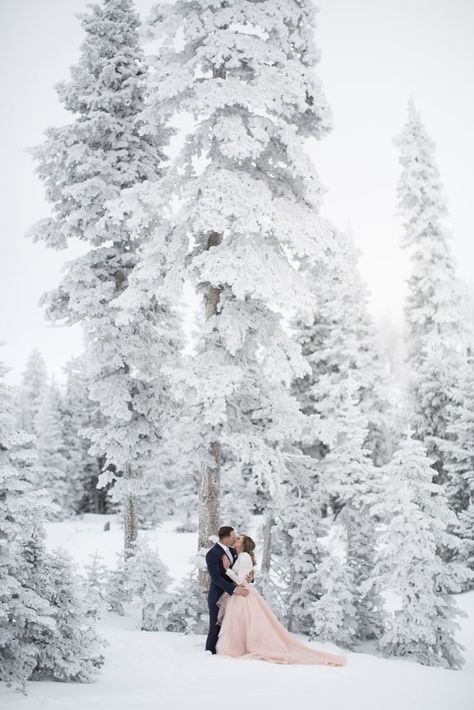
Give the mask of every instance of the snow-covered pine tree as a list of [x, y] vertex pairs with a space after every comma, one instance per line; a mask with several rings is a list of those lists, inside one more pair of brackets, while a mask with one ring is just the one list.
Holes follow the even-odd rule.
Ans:
[[63, 519], [75, 513], [72, 493], [70, 489], [68, 476], [69, 472], [66, 446], [64, 438], [62, 402], [62, 394], [54, 379], [44, 387], [41, 399], [38, 404], [38, 411], [34, 426], [37, 436], [37, 446], [39, 470], [39, 477], [37, 483], [38, 488], [43, 487], [47, 489], [52, 499], [58, 505], [58, 510], [54, 517], [58, 519]]
[[207, 633], [209, 622], [209, 616], [207, 600], [207, 595], [202, 588], [199, 581], [200, 577], [199, 570], [205, 570], [205, 554], [202, 550], [193, 558], [191, 570], [178, 585], [168, 592], [166, 599], [161, 607], [161, 619], [160, 623], [162, 631], [176, 632], [190, 634], [203, 634]]
[[316, 581], [318, 586], [324, 591], [311, 609], [310, 637], [323, 641], [329, 641], [347, 648], [352, 648], [357, 635], [357, 612], [355, 602], [357, 591], [353, 577], [353, 572], [350, 566], [331, 553], [325, 556], [318, 568]]
[[198, 502], [199, 480], [198, 471], [195, 471], [194, 467], [183, 470], [183, 475], [177, 479], [173, 488], [174, 492], [173, 505], [175, 511], [180, 521], [177, 528], [177, 532], [196, 532], [198, 528]]
[[[450, 423], [446, 428], [446, 439], [437, 441], [444, 458], [444, 466], [447, 478], [444, 487], [450, 508], [456, 513], [458, 519], [455, 525], [448, 525], [448, 530], [454, 533], [463, 541], [463, 545], [453, 553], [456, 559], [464, 560], [474, 572], [474, 356], [469, 349], [465, 363], [459, 368], [453, 385], [449, 392], [449, 403], [447, 407]], [[474, 579], [467, 584], [469, 589], [474, 583]]]
[[[327, 521], [323, 520], [321, 510], [321, 502], [318, 488], [313, 486], [314, 476], [314, 460], [302, 455], [300, 461], [296, 461], [296, 466], [290, 461], [287, 467], [288, 475], [281, 481], [279, 499], [272, 499], [274, 528], [271, 533], [271, 566], [276, 568], [271, 575], [265, 568], [264, 575], [268, 575], [268, 579], [262, 579], [260, 585], [268, 599], [276, 604], [276, 608], [289, 630], [309, 634], [312, 630], [312, 608], [323, 593], [317, 574], [319, 567], [327, 553], [319, 538], [324, 536], [328, 533]], [[274, 578], [277, 568], [279, 579]]]
[[153, 182], [161, 173], [162, 147], [169, 140], [170, 130], [151, 130], [142, 119], [146, 81], [146, 67], [139, 38], [139, 18], [131, 0], [105, 0], [90, 6], [90, 13], [79, 15], [85, 34], [78, 63], [71, 68], [71, 80], [57, 84], [60, 101], [74, 117], [70, 124], [47, 130], [44, 144], [32, 150], [39, 175], [44, 182], [54, 214], [34, 225], [29, 232], [33, 239], [57, 249], [66, 248], [71, 239], [77, 238], [89, 246], [88, 252], [68, 263], [61, 285], [43, 298], [49, 319], [65, 324], [82, 323], [84, 329], [91, 399], [99, 403], [103, 417], [100, 427], [91, 427], [88, 434], [93, 442], [91, 453], [105, 458], [100, 484], [105, 485], [115, 478], [114, 496], [124, 504], [125, 547], [128, 551], [137, 534], [137, 492], [142, 473], [157, 439], [155, 418], [156, 396], [154, 383], [139, 369], [138, 362], [146, 360], [149, 368], [159, 362], [154, 359], [155, 344], [161, 337], [157, 324], [160, 316], [159, 307], [140, 321], [115, 321], [122, 310], [114, 302], [125, 290], [137, 260], [137, 240], [124, 221], [113, 216], [109, 204], [120, 198], [123, 190], [148, 180]]
[[133, 542], [131, 554], [126, 556], [122, 553], [118, 554], [116, 567], [108, 572], [103, 592], [105, 602], [110, 610], [124, 616], [127, 605], [131, 605], [139, 611], [140, 620], [139, 625], [142, 630], [163, 630], [168, 606], [170, 600], [167, 592], [167, 588], [171, 581], [167, 569], [156, 550], [152, 548], [147, 540], [139, 538]]
[[343, 308], [344, 318], [344, 336], [347, 344], [351, 341], [353, 350], [349, 357], [354, 358], [349, 365], [352, 377], [358, 382], [359, 387], [358, 394], [361, 410], [367, 421], [368, 434], [364, 445], [369, 449], [374, 465], [379, 466], [388, 461], [393, 451], [395, 437], [399, 434], [396, 429], [397, 421], [392, 412], [396, 409], [397, 399], [393, 394], [395, 384], [390, 375], [381, 336], [369, 311], [369, 291], [361, 276], [358, 260], [361, 252], [356, 246], [353, 235], [349, 232], [340, 234], [339, 264], [342, 268], [339, 277], [341, 290], [348, 289], [350, 295], [347, 299]]
[[131, 601], [132, 595], [127, 585], [127, 575], [125, 553], [122, 551], [116, 555], [116, 564], [114, 568], [108, 571], [105, 584], [104, 597], [108, 610], [123, 616], [125, 613], [125, 605]]
[[4, 376], [8, 370], [0, 361], [0, 501], [1, 505], [0, 526], [0, 678], [10, 686], [25, 690], [26, 682], [37, 665], [37, 650], [32, 640], [33, 630], [45, 634], [54, 625], [52, 604], [35, 588], [22, 582], [25, 565], [24, 549], [34, 537], [41, 536], [45, 517], [52, 505], [46, 489], [34, 490], [38, 475], [33, 436], [18, 428], [11, 388], [4, 383]]
[[42, 355], [38, 349], [34, 349], [29, 355], [24, 372], [22, 374], [22, 383], [19, 406], [19, 422], [21, 429], [30, 434], [36, 434], [35, 425], [37, 418], [38, 410], [42, 395], [48, 381], [48, 375], [45, 361]]
[[[333, 517], [343, 513], [347, 545], [346, 575], [353, 580], [354, 597], [351, 603], [356, 611], [356, 638], [375, 638], [381, 628], [383, 614], [382, 601], [376, 593], [367, 595], [361, 592], [360, 585], [370, 576], [376, 541], [376, 522], [368, 513], [368, 502], [379, 493], [377, 468], [388, 456], [391, 446], [390, 424], [388, 414], [390, 397], [388, 379], [380, 341], [367, 310], [367, 292], [357, 272], [357, 252], [350, 236], [333, 229], [333, 239], [330, 249], [331, 258], [327, 264], [316, 264], [308, 269], [315, 298], [315, 307], [310, 325], [295, 319], [293, 327], [311, 371], [303, 377], [295, 379], [291, 385], [309, 422], [300, 441], [302, 451], [314, 458], [313, 475], [308, 487], [308, 492], [319, 499], [320, 515]], [[316, 574], [313, 582], [318, 595], [308, 605], [308, 632], [313, 633], [312, 613], [324, 591]], [[324, 556], [320, 554], [314, 565], [317, 571]]]
[[32, 436], [18, 429], [10, 389], [2, 382], [6, 370], [0, 362], [0, 398], [2, 405], [0, 415], [0, 499], [2, 506], [0, 523], [0, 679], [25, 691], [27, 680], [42, 677], [52, 677], [63, 680], [90, 680], [93, 672], [102, 666], [103, 656], [97, 654], [100, 644], [87, 613], [86, 601], [80, 602], [81, 586], [69, 559], [47, 552], [44, 542], [45, 535], [44, 524], [46, 516], [56, 507], [45, 488], [37, 489], [32, 483], [38, 478], [36, 456]]
[[437, 473], [435, 482], [444, 484], [447, 476], [444, 466], [444, 457], [438, 442], [446, 437], [446, 428], [450, 423], [447, 394], [455, 378], [455, 374], [463, 359], [464, 328], [461, 316], [460, 289], [450, 243], [451, 236], [443, 223], [447, 208], [439, 173], [434, 156], [435, 143], [428, 135], [413, 102], [410, 97], [407, 120], [402, 130], [393, 140], [399, 151], [399, 159], [402, 169], [397, 188], [399, 212], [404, 219], [403, 248], [408, 250], [412, 263], [412, 270], [408, 282], [408, 293], [405, 309], [407, 328], [407, 354], [410, 373], [409, 392], [412, 411], [412, 424], [415, 437], [424, 443]]
[[198, 522], [199, 467], [194, 459], [193, 436], [196, 425], [188, 410], [188, 403], [182, 399], [181, 403], [175, 401], [176, 410], [179, 415], [175, 417], [166, 437], [168, 442], [169, 456], [168, 461], [162, 461], [161, 470], [160, 495], [161, 507], [166, 506], [167, 513], [175, 518], [177, 523], [176, 530], [180, 532], [197, 532]]
[[444, 485], [450, 508], [457, 513], [467, 509], [474, 496], [474, 355], [469, 351], [466, 360], [458, 370], [452, 386], [448, 391], [449, 401], [446, 408], [450, 421], [446, 428], [446, 438], [437, 442], [444, 456], [444, 466], [447, 478]]
[[171, 581], [168, 571], [156, 550], [151, 547], [147, 540], [139, 540], [133, 544], [135, 550], [126, 563], [126, 586], [131, 599], [138, 604], [140, 612], [140, 629], [148, 631], [162, 630], [163, 606], [167, 600], [167, 588]]
[[186, 576], [181, 584], [174, 590], [168, 594], [167, 598], [161, 608], [160, 630], [170, 632], [190, 634], [206, 634], [209, 626], [209, 615], [206, 597], [199, 584], [199, 576], [196, 571]]
[[252, 514], [255, 504], [255, 496], [249, 495], [249, 487], [245, 475], [245, 466], [243, 470], [240, 461], [228, 461], [224, 460], [222, 463], [221, 492], [220, 501], [221, 519], [225, 525], [225, 521], [231, 521], [232, 526], [238, 531], [243, 531], [248, 530], [252, 521]]
[[114, 482], [98, 487], [99, 477], [102, 471], [108, 468], [115, 470], [114, 466], [106, 463], [105, 454], [93, 455], [90, 450], [92, 443], [89, 433], [91, 429], [103, 430], [105, 423], [105, 417], [101, 411], [100, 404], [89, 397], [89, 378], [87, 370], [87, 359], [85, 355], [69, 359], [65, 366], [66, 384], [63, 405], [63, 414], [64, 434], [69, 474], [69, 485], [76, 504], [75, 508], [77, 512], [87, 512], [103, 514], [117, 512], [118, 503], [111, 500], [110, 489]]
[[110, 495], [106, 488], [97, 488], [98, 479], [104, 463], [103, 458], [92, 455], [89, 451], [91, 442], [84, 432], [89, 428], [96, 426], [101, 418], [101, 414], [97, 404], [91, 400], [88, 395], [89, 388], [86, 367], [85, 356], [81, 355], [69, 359], [64, 368], [66, 376], [66, 384], [62, 407], [62, 415], [65, 451], [67, 462], [68, 493], [72, 509], [77, 513], [89, 512], [94, 513], [106, 513], [111, 511]]
[[145, 181], [132, 188], [122, 190], [120, 197], [107, 203], [111, 218], [117, 227], [128, 232], [137, 243], [136, 264], [129, 277], [127, 287], [114, 301], [117, 308], [116, 324], [134, 333], [135, 339], [129, 351], [129, 365], [150, 391], [147, 420], [154, 431], [154, 440], [142, 466], [140, 483], [136, 489], [136, 499], [142, 506], [142, 518], [155, 525], [166, 515], [167, 497], [166, 486], [173, 481], [176, 491], [193, 483], [193, 459], [184, 453], [183, 439], [185, 435], [187, 402], [175, 396], [169, 373], [179, 366], [183, 347], [182, 318], [180, 311], [183, 286], [183, 261], [184, 255], [181, 236], [176, 236], [165, 217], [169, 212], [168, 204], [170, 189], [166, 174], [163, 178], [152, 181]]
[[[461, 651], [465, 648], [455, 640], [455, 634], [460, 625], [455, 620], [456, 615], [463, 616], [464, 612], [457, 607], [453, 594], [460, 591], [470, 573], [463, 564], [455, 562], [446, 563], [438, 552], [444, 547], [459, 546], [459, 538], [447, 532], [447, 525], [455, 519], [454, 513], [448, 508], [443, 487], [433, 482], [434, 472], [432, 466], [433, 460], [427, 457], [424, 445], [409, 433], [401, 442], [390, 463], [384, 467], [384, 499], [375, 502], [372, 512], [387, 522], [385, 528], [380, 534], [373, 575], [379, 588], [389, 589], [400, 596], [400, 608], [386, 617], [384, 630], [378, 639], [378, 646], [383, 653], [404, 656], [411, 656], [425, 664], [460, 669], [464, 662]], [[368, 589], [371, 585], [370, 579], [366, 584]]]
[[[334, 229], [329, 263], [310, 267], [309, 272], [316, 303], [311, 324], [304, 324], [296, 320], [293, 325], [299, 343], [311, 369], [305, 376], [294, 381], [292, 387], [310, 423], [300, 443], [303, 451], [314, 458], [313, 472], [306, 495], [319, 498], [319, 510], [310, 516], [314, 522], [318, 516], [338, 515], [343, 507], [348, 549], [343, 576], [352, 580], [352, 584], [340, 589], [343, 598], [333, 600], [344, 609], [349, 605], [358, 619], [346, 630], [352, 635], [351, 644], [358, 638], [373, 638], [381, 627], [382, 605], [379, 597], [361, 594], [359, 586], [370, 574], [376, 537], [375, 522], [367, 514], [367, 495], [376, 495], [376, 470], [372, 463], [379, 465], [389, 456], [391, 445], [391, 423], [388, 418], [390, 397], [388, 378], [380, 340], [367, 309], [367, 291], [358, 273], [357, 252], [351, 236]], [[314, 570], [309, 588], [313, 590], [313, 595], [301, 595], [301, 611], [305, 610], [305, 630], [313, 635], [319, 627], [322, 634], [320, 598], [327, 600], [318, 571], [327, 555], [313, 546]], [[347, 602], [349, 590], [355, 595]]]
[[358, 404], [358, 378], [353, 379], [349, 370], [346, 377], [337, 382], [329, 373], [321, 377], [318, 388], [324, 402], [319, 437], [327, 448], [327, 453], [318, 463], [320, 495], [326, 499], [330, 510], [344, 527], [346, 539], [346, 563], [349, 568], [347, 574], [354, 582], [356, 593], [354, 600], [356, 612], [356, 638], [363, 640], [377, 638], [383, 627], [383, 602], [376, 588], [365, 590], [363, 585], [371, 576], [373, 567], [378, 534], [378, 519], [370, 513], [370, 506], [384, 494], [381, 484], [381, 467], [374, 466], [370, 451], [365, 445], [368, 439], [368, 423]]
[[[334, 229], [328, 264], [317, 265], [310, 270], [309, 276], [315, 297], [315, 307], [312, 322], [308, 325], [296, 320], [293, 324], [296, 340], [300, 343], [304, 355], [311, 367], [311, 372], [293, 382], [293, 388], [306, 415], [320, 415], [325, 406], [323, 399], [327, 395], [319, 391], [318, 383], [321, 376], [326, 375], [336, 383], [345, 377], [348, 371], [357, 385], [356, 400], [368, 423], [368, 433], [365, 445], [370, 451], [375, 464], [380, 465], [390, 458], [392, 443], [392, 423], [389, 418], [393, 404], [390, 392], [391, 388], [381, 340], [368, 310], [368, 291], [359, 274], [358, 263], [358, 252], [351, 234]], [[302, 443], [303, 450], [317, 458], [323, 458], [328, 448], [316, 438], [317, 426], [309, 429], [309, 438]]]
[[[287, 388], [292, 379], [308, 370], [297, 346], [282, 327], [282, 314], [289, 312], [311, 313], [312, 297], [298, 265], [302, 260], [324, 260], [328, 228], [317, 216], [322, 189], [309, 156], [305, 152], [305, 139], [322, 137], [330, 128], [330, 113], [314, 70], [320, 56], [314, 42], [315, 6], [308, 0], [280, 2], [276, 13], [273, 3], [257, 3], [247, 0], [222, 4], [207, 0], [199, 2], [180, 0], [173, 4], [156, 4], [149, 21], [149, 37], [162, 43], [152, 66], [149, 112], [151, 121], [180, 112], [189, 112], [196, 119], [172, 168], [175, 180], [173, 194], [180, 202], [173, 219], [175, 232], [185, 236], [186, 264], [190, 278], [203, 298], [206, 320], [204, 345], [193, 359], [193, 368], [174, 372], [175, 381], [184, 399], [194, 405], [195, 417], [201, 428], [194, 441], [196, 459], [201, 464], [199, 547], [207, 548], [209, 537], [219, 527], [219, 485], [222, 448], [229, 447], [242, 464], [250, 464], [256, 476], [271, 477], [280, 464], [279, 450], [288, 446], [302, 426], [302, 414]], [[261, 368], [257, 374], [252, 366], [256, 356]]]
[[[462, 547], [456, 556], [463, 560], [469, 569], [474, 572], [474, 496], [466, 510], [463, 510], [458, 516], [458, 522], [457, 526], [453, 531], [462, 541]], [[474, 589], [474, 574], [471, 578], [465, 581], [463, 585], [463, 591]]]
[[34, 580], [35, 588], [51, 603], [54, 625], [46, 632], [35, 634], [32, 639], [37, 653], [37, 664], [31, 679], [48, 678], [52, 677], [63, 682], [90, 682], [103, 665], [105, 659], [102, 653], [105, 640], [98, 636], [94, 627], [96, 615], [90, 612], [90, 603], [84, 591], [81, 577], [77, 572], [71, 556], [65, 549], [58, 548], [49, 553], [41, 546], [27, 544], [24, 553], [27, 561], [24, 585], [30, 585]]
[[106, 598], [106, 587], [109, 576], [109, 571], [105, 565], [102, 557], [96, 549], [94, 553], [90, 555], [90, 564], [85, 567], [86, 576], [85, 585], [88, 591], [89, 604], [97, 610], [97, 616], [101, 616], [106, 607], [105, 597]]

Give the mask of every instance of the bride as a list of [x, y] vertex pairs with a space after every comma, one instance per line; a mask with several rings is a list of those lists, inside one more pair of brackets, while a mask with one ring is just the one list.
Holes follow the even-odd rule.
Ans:
[[216, 648], [218, 655], [263, 660], [283, 664], [319, 664], [333, 666], [346, 666], [347, 657], [313, 649], [301, 642], [282, 626], [262, 596], [246, 580], [248, 574], [253, 571], [255, 564], [255, 543], [249, 536], [241, 534], [235, 541], [234, 547], [239, 556], [232, 567], [228, 557], [224, 554], [223, 561], [227, 575], [238, 585], [245, 586], [249, 591], [247, 597], [224, 592], [218, 602], [221, 625]]

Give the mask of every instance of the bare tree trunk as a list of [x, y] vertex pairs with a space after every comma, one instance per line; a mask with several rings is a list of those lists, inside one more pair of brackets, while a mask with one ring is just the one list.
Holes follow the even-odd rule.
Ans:
[[273, 520], [273, 512], [269, 511], [266, 516], [266, 518], [263, 530], [263, 553], [262, 557], [261, 570], [263, 574], [268, 574], [270, 570], [271, 560], [271, 533], [274, 521]]
[[[221, 445], [218, 439], [218, 432], [215, 432], [216, 436], [215, 440], [211, 441], [209, 448], [209, 454], [212, 460], [211, 464], [203, 464], [201, 472], [201, 479], [199, 491], [199, 512], [198, 549], [209, 547], [209, 535], [217, 533], [219, 526], [219, 504], [220, 482], [221, 450]], [[206, 320], [218, 314], [218, 306], [222, 287], [209, 286], [205, 299], [205, 308]], [[222, 233], [212, 232], [208, 235], [207, 250], [222, 243]], [[199, 585], [202, 591], [207, 591], [209, 580], [207, 573], [201, 570], [199, 574]], [[226, 71], [224, 65], [213, 67], [213, 77], [226, 79]]]
[[[220, 442], [211, 442], [210, 451], [215, 463], [211, 466], [204, 464], [202, 468], [201, 477], [201, 482], [199, 494], [199, 528], [198, 543], [199, 549], [210, 547], [209, 538], [211, 534], [216, 534], [219, 527], [219, 500], [220, 478], [220, 453], [221, 449]], [[204, 569], [200, 575], [200, 588], [207, 589], [209, 582], [207, 573]]]
[[[132, 549], [133, 543], [137, 540], [138, 532], [137, 505], [137, 497], [133, 492], [129, 491], [125, 496], [123, 513], [124, 517], [124, 555], [126, 559], [133, 554]], [[125, 470], [125, 476], [130, 480], [130, 465], [126, 463]]]
[[[209, 453], [212, 460], [212, 464], [203, 464], [201, 472], [201, 478], [199, 492], [199, 514], [198, 549], [209, 547], [209, 536], [217, 533], [219, 526], [219, 503], [220, 481], [221, 451], [221, 445], [217, 438], [209, 445]], [[221, 287], [210, 286], [205, 299], [205, 310], [207, 319], [216, 315], [220, 297]], [[220, 244], [222, 240], [222, 235], [212, 231], [208, 238], [207, 249]], [[209, 583], [208, 576], [205, 571], [200, 571], [199, 578], [199, 583], [202, 590], [206, 590]]]

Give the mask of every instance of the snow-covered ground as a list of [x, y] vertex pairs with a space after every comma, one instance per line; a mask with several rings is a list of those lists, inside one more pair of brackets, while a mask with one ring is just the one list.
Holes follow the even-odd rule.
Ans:
[[[350, 653], [331, 644], [311, 643], [316, 648], [331, 651], [341, 650], [349, 656], [346, 668], [314, 666], [281, 666], [258, 661], [243, 661], [226, 659], [203, 653], [204, 637], [139, 631], [134, 617], [107, 614], [99, 624], [99, 631], [110, 643], [105, 650], [106, 660], [101, 673], [91, 684], [70, 684], [45, 681], [28, 683], [28, 697], [0, 685], [0, 708], [7, 710], [137, 710], [197, 710], [224, 707], [228, 710], [251, 708], [279, 710], [306, 708], [323, 710], [474, 710], [474, 592], [457, 596], [457, 602], [470, 616], [461, 620], [460, 642], [466, 646], [466, 664], [462, 671], [438, 669], [399, 659], [384, 659], [375, 655], [371, 643], [361, 646], [362, 651]], [[122, 533], [115, 517], [86, 515], [81, 519], [48, 525], [48, 543], [51, 548], [60, 545], [69, 550], [81, 567], [90, 563], [90, 554], [97, 550], [106, 564], [112, 566], [122, 545]], [[155, 544], [174, 578], [178, 580], [188, 571], [195, 546], [195, 535], [174, 533], [174, 524], [168, 523], [155, 530], [141, 532]], [[105, 521], [112, 523], [110, 531], [103, 531]]]

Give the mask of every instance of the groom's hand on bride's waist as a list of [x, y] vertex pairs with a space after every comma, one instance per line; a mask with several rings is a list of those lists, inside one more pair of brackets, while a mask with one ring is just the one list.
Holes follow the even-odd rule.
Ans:
[[234, 594], [241, 596], [246, 596], [249, 594], [249, 590], [248, 589], [240, 585], [236, 587], [234, 591]]

